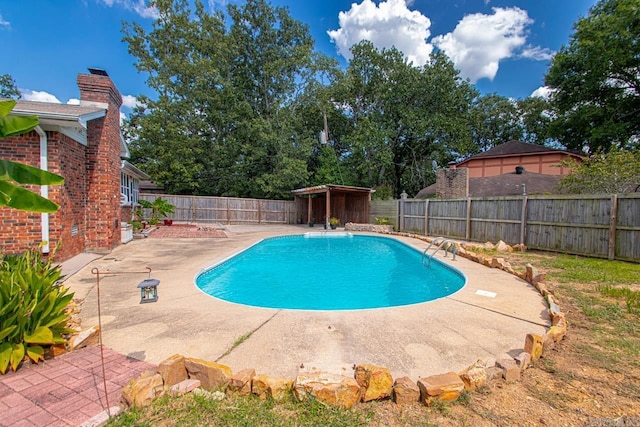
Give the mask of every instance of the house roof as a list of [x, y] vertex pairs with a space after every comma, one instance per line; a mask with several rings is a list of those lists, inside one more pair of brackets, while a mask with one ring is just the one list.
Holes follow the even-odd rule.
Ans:
[[68, 126], [70, 121], [76, 123], [81, 127], [86, 129], [86, 122], [98, 118], [104, 117], [107, 109], [105, 105], [90, 104], [88, 105], [74, 105], [32, 101], [18, 100], [11, 114], [18, 115], [34, 115], [38, 116], [43, 124], [57, 122], [61, 125], [63, 124]]
[[463, 165], [471, 160], [489, 158], [509, 157], [514, 156], [531, 155], [535, 155], [543, 153], [563, 153], [578, 158], [584, 158], [581, 155], [561, 149], [556, 149], [539, 145], [513, 140], [497, 145], [489, 150], [475, 155], [456, 164], [456, 167]]
[[[88, 121], [104, 117], [108, 109], [108, 105], [103, 103], [82, 101], [80, 105], [76, 105], [34, 101], [18, 100], [15, 107], [10, 114], [15, 115], [33, 115], [38, 116], [41, 127], [46, 130], [57, 130], [69, 136], [84, 145], [87, 145], [87, 137], [86, 130]], [[130, 154], [126, 143], [121, 134], [120, 148], [121, 154], [121, 158], [129, 158]]]
[[[514, 172], [488, 177], [469, 178], [469, 195], [472, 197], [493, 197], [498, 196], [523, 195], [523, 183], [527, 194], [538, 194], [557, 193], [557, 186], [562, 177], [557, 175], [548, 175], [525, 171], [521, 175]], [[418, 199], [436, 195], [436, 183], [422, 189], [415, 197]]]
[[310, 187], [293, 190], [291, 192], [296, 196], [312, 194], [316, 194], [325, 193], [329, 190], [335, 191], [348, 192], [373, 193], [375, 190], [369, 188], [350, 186], [330, 184], [324, 184], [326, 185], [321, 185]]
[[131, 176], [140, 180], [149, 180], [150, 176], [136, 167], [132, 164], [125, 160], [121, 161], [121, 171]]

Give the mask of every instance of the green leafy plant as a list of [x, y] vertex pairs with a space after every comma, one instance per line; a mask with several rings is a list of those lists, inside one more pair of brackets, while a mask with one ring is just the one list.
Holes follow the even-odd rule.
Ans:
[[51, 258], [44, 262], [38, 250], [30, 250], [21, 255], [4, 255], [0, 262], [0, 373], [4, 374], [10, 366], [14, 372], [26, 356], [35, 364], [44, 359], [45, 346], [65, 343], [64, 335], [73, 332], [65, 326], [70, 318], [66, 308], [73, 295], [67, 289], [57, 284], [62, 277], [61, 266], [53, 266]]
[[[0, 206], [7, 206], [15, 209], [33, 212], [56, 212], [59, 206], [55, 203], [22, 187], [22, 184], [47, 185], [58, 185], [64, 183], [64, 177], [27, 165], [0, 159]], [[15, 100], [0, 101], [0, 138], [18, 135], [34, 129], [40, 123], [37, 116], [8, 116], [16, 104]]]
[[175, 206], [171, 204], [167, 201], [161, 197], [157, 197], [152, 203], [146, 200], [139, 200], [140, 205], [144, 208], [151, 209], [151, 217], [149, 223], [153, 225], [157, 224], [161, 218], [165, 218], [169, 215], [174, 213]]
[[377, 225], [391, 225], [390, 220], [388, 217], [384, 217], [378, 218], [380, 217], [375, 217], [375, 221]]
[[335, 217], [331, 217], [329, 221], [330, 224], [336, 226], [340, 223], [340, 219]]

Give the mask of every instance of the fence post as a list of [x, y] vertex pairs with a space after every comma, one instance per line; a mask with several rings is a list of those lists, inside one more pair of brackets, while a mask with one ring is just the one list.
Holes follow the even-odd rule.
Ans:
[[611, 197], [610, 216], [609, 238], [608, 257], [609, 260], [614, 260], [615, 258], [616, 229], [617, 217], [617, 213], [618, 201], [617, 194], [613, 194]]
[[471, 205], [472, 201], [470, 196], [467, 196], [466, 211], [467, 209], [466, 216], [466, 225], [465, 236], [465, 240], [470, 240], [471, 236]]
[[526, 225], [527, 211], [528, 197], [525, 195], [523, 195], [522, 200], [521, 222], [520, 237], [520, 244], [527, 246], [526, 245]]
[[191, 196], [191, 206], [192, 218], [192, 222], [197, 224], [197, 220], [196, 203], [196, 198], [195, 196]]
[[399, 231], [404, 231], [405, 225], [405, 203], [408, 197], [408, 195], [404, 190], [401, 195], [400, 203], [399, 216], [400, 216], [399, 221]]
[[426, 237], [429, 233], [428, 232], [428, 215], [429, 203], [429, 199], [426, 199], [425, 202], [425, 207], [424, 226], [424, 234]]

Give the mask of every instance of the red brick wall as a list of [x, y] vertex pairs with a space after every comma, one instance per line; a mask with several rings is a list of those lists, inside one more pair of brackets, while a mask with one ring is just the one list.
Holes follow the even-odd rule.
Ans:
[[122, 206], [121, 209], [120, 221], [123, 222], [130, 223], [133, 219], [133, 210], [131, 206]]
[[89, 121], [87, 132], [88, 137], [87, 158], [87, 193], [86, 214], [87, 218], [86, 239], [86, 249], [95, 252], [109, 252], [121, 242], [120, 225], [120, 107], [122, 103], [122, 97], [109, 77], [104, 76], [80, 74], [77, 81], [81, 94], [81, 101], [108, 103], [108, 108], [105, 118]]
[[[122, 98], [109, 77], [80, 74], [77, 80], [82, 100], [109, 104], [106, 117], [90, 121], [87, 125], [87, 147], [59, 132], [47, 132], [48, 154], [48, 170], [65, 177], [63, 186], [49, 186], [49, 198], [61, 206], [57, 213], [49, 214], [50, 250], [53, 251], [58, 243], [63, 242], [55, 257], [57, 261], [63, 261], [84, 251], [108, 253], [121, 242], [120, 223], [120, 119], [119, 114]], [[31, 213], [0, 207], [0, 253], [20, 253], [29, 248], [37, 248], [41, 242], [41, 214]], [[40, 136], [33, 131], [24, 135], [0, 140], [0, 158], [40, 167]], [[32, 190], [40, 191], [38, 186], [33, 186]]]
[[439, 198], [465, 198], [469, 193], [469, 170], [465, 168], [456, 168], [454, 169], [440, 169], [437, 171], [436, 184], [436, 193]]
[[65, 135], [55, 132], [47, 132], [50, 171], [54, 167], [56, 172], [64, 177], [65, 181], [62, 186], [50, 187], [50, 196], [55, 191], [57, 201], [60, 205], [60, 210], [50, 216], [50, 231], [52, 243], [63, 242], [56, 255], [57, 260], [66, 259], [84, 251], [86, 230], [84, 210], [86, 189], [85, 175], [86, 147]]
[[[41, 214], [21, 211], [0, 206], [0, 242], [2, 253], [22, 253], [28, 248], [38, 248], [42, 239], [40, 222]], [[26, 134], [15, 137], [0, 139], [0, 158], [25, 164], [36, 167], [40, 167], [40, 137], [34, 130]], [[26, 188], [39, 193], [38, 186], [30, 186]]]
[[[59, 204], [60, 208], [57, 212], [49, 214], [49, 248], [52, 254], [57, 245], [62, 244], [55, 253], [55, 261], [63, 261], [85, 250], [84, 238], [85, 232], [84, 212], [85, 194], [85, 147], [76, 141], [58, 132], [48, 131], [47, 134], [48, 170], [66, 178], [62, 186], [49, 186], [49, 199]], [[0, 207], [0, 241], [3, 253], [20, 253], [30, 248], [37, 248], [42, 241], [41, 214]], [[0, 158], [15, 161], [40, 168], [40, 135], [33, 131], [24, 135], [0, 140]], [[40, 186], [28, 186], [33, 191], [40, 194]], [[72, 233], [74, 224], [77, 228], [77, 233]]]

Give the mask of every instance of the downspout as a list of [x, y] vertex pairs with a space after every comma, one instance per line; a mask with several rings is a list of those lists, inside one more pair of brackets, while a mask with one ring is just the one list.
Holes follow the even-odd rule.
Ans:
[[[48, 142], [46, 134], [40, 126], [36, 126], [35, 130], [38, 134], [40, 138], [40, 169], [47, 171], [48, 169]], [[49, 213], [41, 213], [41, 239], [43, 243], [41, 248], [42, 254], [48, 254], [50, 250], [49, 240], [50, 236], [49, 223]], [[40, 195], [44, 198], [48, 198], [48, 185], [42, 185], [40, 188]]]

